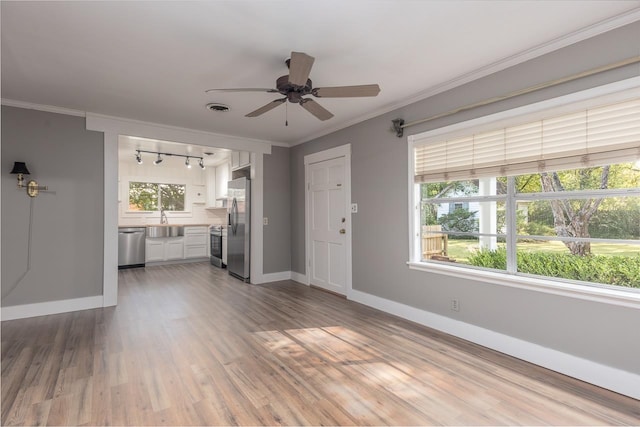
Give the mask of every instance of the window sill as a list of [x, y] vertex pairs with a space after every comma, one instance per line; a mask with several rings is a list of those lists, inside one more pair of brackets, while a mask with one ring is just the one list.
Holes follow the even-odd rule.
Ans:
[[413, 270], [423, 271], [436, 274], [441, 274], [471, 280], [476, 280], [500, 286], [505, 286], [575, 298], [609, 304], [640, 309], [640, 293], [577, 284], [540, 278], [536, 278], [491, 271], [487, 271], [463, 266], [454, 266], [433, 262], [407, 262], [408, 267]]

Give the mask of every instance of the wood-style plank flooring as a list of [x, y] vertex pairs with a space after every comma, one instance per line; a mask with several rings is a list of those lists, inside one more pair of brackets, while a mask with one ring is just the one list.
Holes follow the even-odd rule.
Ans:
[[640, 425], [640, 402], [596, 387], [326, 293], [288, 281], [259, 286], [246, 284], [205, 263], [125, 270], [119, 273], [119, 305], [115, 307], [2, 322], [2, 425], [504, 425]]

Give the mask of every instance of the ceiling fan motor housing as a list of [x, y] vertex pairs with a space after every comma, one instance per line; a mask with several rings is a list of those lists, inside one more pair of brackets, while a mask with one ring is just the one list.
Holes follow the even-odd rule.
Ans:
[[294, 103], [298, 103], [302, 100], [302, 96], [311, 94], [313, 89], [311, 79], [307, 79], [306, 86], [300, 86], [289, 83], [289, 75], [285, 75], [278, 78], [276, 82], [276, 88], [281, 94], [286, 96], [288, 101]]

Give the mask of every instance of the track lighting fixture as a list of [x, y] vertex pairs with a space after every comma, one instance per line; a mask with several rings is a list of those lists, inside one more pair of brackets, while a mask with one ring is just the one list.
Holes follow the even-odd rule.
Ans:
[[[138, 164], [142, 164], [142, 158], [141, 153], [148, 153], [157, 155], [157, 159], [152, 164], [156, 165], [160, 164], [163, 160], [162, 156], [184, 157], [186, 162], [184, 163], [187, 168], [191, 169], [190, 158], [198, 159], [198, 164], [202, 170], [206, 168], [203, 161], [203, 157], [187, 155], [169, 153], [165, 152], [149, 151], [145, 150], [136, 150], [135, 158]], [[209, 155], [214, 153], [205, 153]]]

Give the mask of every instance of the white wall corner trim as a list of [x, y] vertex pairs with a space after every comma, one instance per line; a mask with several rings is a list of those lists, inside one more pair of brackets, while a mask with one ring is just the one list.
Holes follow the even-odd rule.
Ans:
[[29, 304], [4, 307], [1, 308], [1, 321], [18, 319], [41, 316], [70, 312], [91, 309], [99, 308], [103, 307], [103, 295], [89, 297]]
[[251, 180], [250, 187], [251, 192], [250, 233], [250, 282], [255, 284], [264, 283], [263, 273], [264, 267], [263, 251], [264, 241], [264, 231], [262, 222], [264, 207], [264, 181], [263, 177], [264, 165], [264, 155], [260, 153], [251, 153], [251, 159], [250, 176]]
[[477, 326], [419, 309], [400, 303], [352, 289], [349, 299], [417, 323], [452, 335], [543, 367], [613, 391], [640, 400], [640, 375], [605, 365], [509, 336]]
[[292, 272], [290, 271], [281, 271], [283, 272], [267, 273], [263, 274], [262, 277], [262, 283], [268, 283], [280, 281], [291, 280], [292, 276]]
[[103, 243], [104, 247], [103, 256], [103, 284], [104, 306], [113, 306], [117, 305], [118, 299], [118, 186], [118, 134], [111, 132], [104, 132], [104, 208]]
[[291, 274], [291, 280], [307, 286], [309, 285], [308, 277], [307, 275], [292, 271]]

